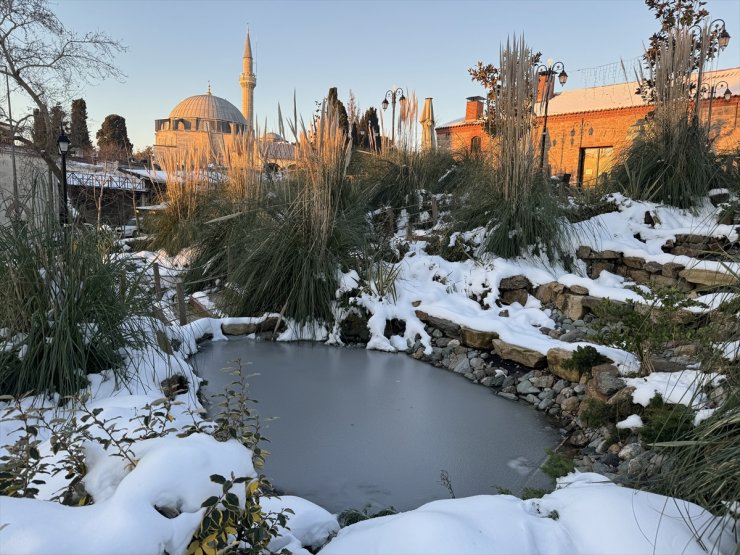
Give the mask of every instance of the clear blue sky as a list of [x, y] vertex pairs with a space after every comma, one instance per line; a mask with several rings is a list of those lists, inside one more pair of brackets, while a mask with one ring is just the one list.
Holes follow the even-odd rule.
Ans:
[[[530, 46], [548, 58], [564, 62], [569, 75], [568, 88], [597, 85], [620, 80], [616, 65], [607, 65], [637, 58], [649, 36], [657, 29], [656, 21], [641, 0], [602, 0], [374, 1], [292, 1], [60, 0], [55, 9], [63, 23], [76, 31], [104, 30], [127, 46], [117, 63], [126, 76], [124, 83], [111, 80], [85, 89], [90, 131], [93, 138], [106, 114], [116, 113], [126, 118], [130, 138], [137, 149], [154, 143], [154, 119], [167, 117], [174, 106], [188, 96], [206, 93], [209, 79], [214, 93], [241, 107], [241, 92], [238, 82], [247, 25], [250, 29], [258, 83], [255, 92], [256, 122], [276, 128], [278, 102], [285, 113], [292, 113], [293, 92], [297, 95], [299, 113], [308, 119], [316, 101], [324, 97], [329, 87], [338, 86], [340, 99], [346, 101], [351, 88], [362, 110], [379, 104], [386, 90], [395, 85], [414, 90], [419, 98], [433, 97], [437, 124], [463, 116], [465, 97], [484, 93], [480, 85], [472, 82], [466, 70], [480, 60], [497, 64], [500, 43], [513, 33], [523, 33]], [[740, 0], [707, 0], [712, 18], [723, 18], [733, 39], [714, 67], [740, 67]], [[606, 65], [601, 70], [582, 70]]]

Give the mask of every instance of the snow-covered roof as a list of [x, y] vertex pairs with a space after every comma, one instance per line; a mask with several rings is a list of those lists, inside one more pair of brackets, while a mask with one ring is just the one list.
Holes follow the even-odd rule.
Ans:
[[[550, 116], [562, 114], [610, 110], [637, 107], [647, 105], [640, 94], [636, 94], [638, 81], [629, 82], [603, 86], [578, 89], [570, 91], [564, 90], [549, 101], [548, 112]], [[734, 97], [740, 95], [740, 67], [704, 72], [703, 83], [712, 86], [725, 81]], [[725, 90], [724, 86], [715, 93], [717, 97], [721, 96]], [[539, 116], [543, 108], [538, 104], [536, 110]]]

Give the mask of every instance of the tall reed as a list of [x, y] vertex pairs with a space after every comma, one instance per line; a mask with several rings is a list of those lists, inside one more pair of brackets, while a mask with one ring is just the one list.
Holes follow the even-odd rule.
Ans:
[[[695, 116], [694, 96], [695, 86], [693, 70], [695, 66], [693, 36], [686, 28], [677, 28], [671, 32], [668, 39], [659, 46], [654, 64], [649, 65], [647, 75], [643, 72], [640, 85], [643, 96], [654, 103], [654, 111], [649, 114], [636, 138], [622, 156], [613, 173], [613, 180], [625, 190], [640, 199], [665, 203], [681, 208], [692, 208], [711, 188], [729, 186], [729, 177], [723, 171], [716, 155], [712, 150], [705, 128]], [[640, 182], [634, 183], [637, 175]]]

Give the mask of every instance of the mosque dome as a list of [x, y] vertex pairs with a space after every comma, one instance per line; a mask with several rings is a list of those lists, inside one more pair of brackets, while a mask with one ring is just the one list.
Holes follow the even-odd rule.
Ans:
[[209, 92], [208, 94], [192, 96], [185, 99], [176, 105], [169, 115], [170, 120], [179, 118], [188, 119], [198, 118], [208, 120], [218, 120], [246, 125], [246, 121], [240, 110], [228, 101], [222, 98], [213, 95]]

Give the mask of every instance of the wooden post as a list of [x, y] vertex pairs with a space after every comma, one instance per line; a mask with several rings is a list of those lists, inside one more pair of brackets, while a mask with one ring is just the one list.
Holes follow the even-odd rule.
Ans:
[[161, 279], [160, 272], [159, 264], [155, 261], [153, 264], [154, 281], [155, 295], [156, 300], [160, 300], [162, 297]]
[[437, 198], [434, 196], [432, 196], [431, 204], [432, 212], [432, 219], [434, 223], [435, 224], [436, 224], [439, 216], [439, 212]]
[[389, 206], [386, 209], [386, 222], [388, 233], [392, 237], [395, 233], [395, 220], [393, 208]]
[[185, 297], [183, 283], [178, 281], [176, 285], [176, 291], [178, 310], [180, 325], [184, 326], [188, 323], [187, 320], [187, 309], [186, 311]]

